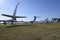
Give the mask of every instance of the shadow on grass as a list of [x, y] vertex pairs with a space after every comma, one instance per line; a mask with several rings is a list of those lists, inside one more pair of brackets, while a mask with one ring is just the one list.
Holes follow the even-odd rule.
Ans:
[[7, 28], [11, 28], [16, 27], [20, 27], [25, 26], [23, 27], [28, 26], [35, 26], [33, 25], [29, 24], [31, 25], [28, 24], [26, 25], [11, 25], [4, 27]]

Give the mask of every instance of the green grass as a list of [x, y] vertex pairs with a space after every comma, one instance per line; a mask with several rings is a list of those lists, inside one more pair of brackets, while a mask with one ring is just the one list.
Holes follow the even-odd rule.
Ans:
[[53, 23], [55, 24], [50, 23], [48, 24], [31, 24], [17, 25], [0, 25], [0, 40], [60, 40], [60, 23]]

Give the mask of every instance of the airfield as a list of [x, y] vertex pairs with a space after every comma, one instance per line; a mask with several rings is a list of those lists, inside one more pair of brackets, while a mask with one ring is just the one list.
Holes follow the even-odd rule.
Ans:
[[[40, 18], [41, 17], [33, 16], [34, 18], [32, 21], [26, 22], [23, 19], [22, 21], [17, 21], [17, 19], [16, 18], [27, 18], [27, 16], [16, 16], [16, 11], [17, 11], [17, 8], [20, 3], [20, 2], [18, 2], [13, 13], [13, 15], [8, 15], [8, 14], [2, 14], [2, 16], [5, 16], [11, 18], [11, 19], [8, 19], [8, 20], [0, 20], [0, 40], [60, 40], [60, 18], [52, 18], [52, 20], [49, 20], [47, 17], [44, 21], [41, 22], [39, 21], [39, 22], [36, 21], [36, 18]], [[1, 22], [3, 22], [1, 23]], [[18, 22], [18, 23], [17, 22]]]
[[9, 24], [5, 25], [1, 25], [0, 23], [0, 40], [60, 40], [60, 23], [46, 23], [42, 24], [26, 24], [12, 25]]

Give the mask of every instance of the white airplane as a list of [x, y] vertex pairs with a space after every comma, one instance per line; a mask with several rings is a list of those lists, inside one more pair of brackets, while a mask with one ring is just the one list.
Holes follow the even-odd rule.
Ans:
[[22, 21], [20, 22], [28, 24], [33, 23], [31, 24], [35, 23], [37, 18], [41, 18], [40, 17], [34, 16], [34, 19], [33, 20], [28, 22], [26, 21]]
[[12, 18], [13, 19], [7, 20], [0, 20], [0, 22], [4, 22], [5, 25], [6, 23], [7, 22], [11, 22], [12, 25], [14, 23], [12, 22], [17, 22], [16, 19], [17, 18], [27, 18], [24, 16], [16, 16], [16, 14], [17, 8], [20, 3], [19, 1], [18, 4], [17, 4], [13, 13], [13, 15], [2, 14], [2, 16], [4, 16]]
[[30, 23], [32, 23], [36, 22], [36, 19], [40, 17], [35, 16], [34, 17], [33, 21], [30, 21]]

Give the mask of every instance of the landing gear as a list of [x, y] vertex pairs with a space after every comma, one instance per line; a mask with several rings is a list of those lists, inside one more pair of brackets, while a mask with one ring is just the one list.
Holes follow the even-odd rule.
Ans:
[[6, 25], [6, 21], [2, 21], [5, 23], [2, 24]]
[[14, 24], [12, 20], [11, 22], [12, 26]]

